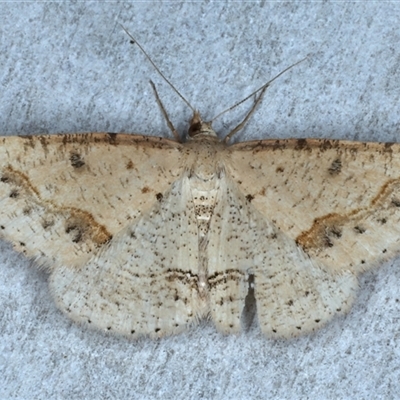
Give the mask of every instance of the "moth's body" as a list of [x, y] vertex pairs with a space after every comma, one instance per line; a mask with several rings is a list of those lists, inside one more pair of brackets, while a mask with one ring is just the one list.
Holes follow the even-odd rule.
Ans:
[[88, 134], [0, 138], [0, 235], [50, 272], [50, 287], [59, 308], [74, 320], [134, 338], [143, 335], [154, 337], [177, 333], [204, 318], [210, 317], [220, 331], [227, 333], [240, 332], [246, 298], [253, 284], [259, 325], [266, 335], [272, 337], [290, 337], [316, 330], [337, 314], [349, 310], [357, 289], [357, 274], [400, 252], [400, 146], [396, 144], [358, 143], [323, 140], [270, 140], [249, 142], [230, 146], [219, 140], [213, 130], [198, 118], [192, 125], [190, 138], [184, 143], [160, 138], [135, 135]]
[[209, 242], [209, 232], [210, 222], [213, 216], [220, 187], [220, 177], [223, 167], [218, 156], [221, 145], [217, 138], [212, 136], [199, 135], [192, 140], [184, 144], [188, 154], [188, 160], [184, 160], [184, 163], [187, 167], [188, 183], [194, 210], [197, 225], [198, 239], [198, 288], [199, 298], [203, 305], [204, 310], [208, 310], [208, 260], [205, 253]]

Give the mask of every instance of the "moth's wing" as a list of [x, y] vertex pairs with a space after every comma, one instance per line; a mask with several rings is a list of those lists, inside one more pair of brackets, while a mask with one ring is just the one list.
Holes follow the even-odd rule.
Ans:
[[268, 219], [287, 236], [293, 240], [317, 263], [321, 263], [332, 270], [341, 271], [350, 270], [354, 272], [363, 271], [400, 252], [400, 144], [362, 143], [342, 141], [305, 139], [293, 140], [270, 140], [242, 143], [226, 148], [225, 161], [229, 174], [238, 186], [240, 191], [247, 197], [262, 216]]
[[99, 253], [95, 255], [79, 270], [72, 267], [60, 267], [51, 273], [50, 286], [59, 308], [75, 321], [87, 323], [98, 328], [125, 335], [134, 338], [143, 335], [155, 337], [178, 333], [207, 314], [208, 304], [205, 299], [200, 298], [198, 290], [198, 246], [197, 227], [188, 179], [186, 175], [173, 183], [171, 188], [143, 215], [114, 237]]
[[242, 330], [242, 314], [244, 309], [246, 297], [249, 292], [249, 276], [252, 272], [254, 253], [254, 241], [259, 233], [258, 225], [252, 217], [251, 209], [247, 207], [247, 202], [243, 195], [237, 190], [233, 182], [228, 180], [223, 170], [220, 174], [219, 185], [212, 217], [210, 222], [206, 252], [208, 261], [207, 276], [209, 292], [210, 314], [218, 330], [224, 333], [236, 333]]
[[250, 293], [250, 285], [254, 284], [254, 292], [259, 323], [263, 333], [271, 337], [291, 337], [310, 332], [320, 328], [337, 314], [348, 311], [353, 301], [357, 287], [357, 279], [351, 272], [339, 273], [330, 270], [311, 258], [297, 245], [295, 241], [279, 229], [271, 220], [260, 213], [229, 177], [221, 177], [219, 196], [210, 225], [207, 253], [209, 261], [208, 270], [211, 315], [218, 329], [227, 333], [237, 332], [241, 330], [242, 313], [245, 307], [246, 296]]
[[0, 237], [11, 242], [17, 250], [21, 251], [41, 265], [52, 269], [62, 266], [80, 266], [85, 262], [127, 224], [133, 224], [144, 213], [151, 208], [183, 171], [181, 144], [165, 139], [132, 135], [100, 134], [81, 134], [0, 138]]

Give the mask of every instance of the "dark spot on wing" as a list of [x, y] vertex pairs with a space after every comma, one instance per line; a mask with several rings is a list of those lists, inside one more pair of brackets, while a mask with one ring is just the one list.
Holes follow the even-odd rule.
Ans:
[[14, 189], [15, 190], [12, 190], [9, 196], [11, 198], [18, 198], [19, 194], [18, 190]]
[[132, 161], [130, 160], [126, 165], [126, 169], [131, 170], [129, 169], [133, 169], [134, 165]]
[[246, 199], [249, 203], [250, 202], [254, 199], [254, 196], [250, 194], [246, 195]]
[[308, 149], [309, 147], [307, 140], [308, 139], [299, 139], [296, 141], [295, 150], [301, 150]]
[[70, 156], [70, 160], [72, 167], [76, 168], [80, 168], [84, 166], [85, 164], [84, 160], [83, 159], [79, 153], [73, 152], [72, 152]]
[[30, 215], [32, 211], [33, 210], [29, 207], [25, 207], [22, 212], [23, 212], [24, 215]]
[[336, 226], [331, 226], [328, 234], [336, 238], [340, 238], [342, 235], [342, 229]]
[[357, 233], [361, 234], [365, 233], [366, 229], [361, 226], [358, 225], [354, 227], [354, 229]]
[[396, 207], [400, 207], [400, 200], [396, 198], [395, 198], [391, 200], [391, 204], [395, 206]]
[[71, 235], [71, 238], [72, 242], [77, 243], [81, 241], [82, 240], [83, 232], [82, 228], [77, 225], [69, 225], [71, 226], [67, 226], [66, 231], [67, 234]]
[[141, 191], [143, 194], [150, 192], [150, 188], [149, 188], [146, 186], [142, 188]]
[[157, 193], [156, 195], [156, 199], [160, 202], [161, 202], [163, 198], [163, 194], [161, 193]]
[[42, 226], [44, 229], [48, 229], [50, 227], [54, 225], [54, 221], [52, 220], [45, 220], [42, 222]]
[[115, 145], [117, 144], [117, 138], [118, 134], [117, 133], [113, 133], [109, 132], [106, 134], [108, 135], [109, 143]]
[[333, 161], [328, 169], [329, 174], [332, 175], [337, 175], [341, 172], [342, 166], [342, 164], [341, 160], [337, 158]]
[[328, 235], [327, 234], [324, 238], [323, 243], [325, 248], [326, 247], [333, 247], [334, 245], [332, 241]]

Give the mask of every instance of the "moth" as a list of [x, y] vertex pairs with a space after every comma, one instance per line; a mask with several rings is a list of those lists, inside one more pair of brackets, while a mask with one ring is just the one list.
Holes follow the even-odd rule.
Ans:
[[288, 338], [312, 332], [322, 327], [336, 315], [346, 313], [350, 308], [356, 295], [359, 275], [397, 254], [400, 248], [400, 145], [391, 143], [360, 143], [347, 141], [306, 139], [281, 139], [259, 140], [229, 145], [227, 140], [220, 140], [209, 123], [203, 121], [199, 113], [195, 111], [185, 141], [138, 135], [102, 133], [0, 137], [0, 236], [48, 272], [50, 290], [59, 309], [75, 321], [132, 338], [145, 335], [154, 338], [178, 333], [206, 318], [210, 318], [221, 333], [236, 333], [242, 331], [245, 305], [249, 296], [254, 296], [258, 323], [262, 332], [269, 338]]

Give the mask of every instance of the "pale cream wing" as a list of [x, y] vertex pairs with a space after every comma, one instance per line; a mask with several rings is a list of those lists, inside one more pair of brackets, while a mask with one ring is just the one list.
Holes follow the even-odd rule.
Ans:
[[173, 183], [171, 188], [145, 213], [119, 233], [81, 268], [61, 267], [51, 272], [50, 287], [58, 307], [75, 321], [86, 323], [101, 329], [135, 338], [144, 335], [155, 337], [178, 333], [208, 314], [208, 304], [205, 298], [200, 298], [198, 290], [198, 233], [188, 177], [186, 176]]
[[227, 171], [242, 192], [261, 215], [269, 220], [317, 262], [337, 271], [350, 270], [354, 272], [363, 271], [400, 252], [400, 145], [389, 143], [362, 143], [342, 141], [305, 139], [297, 140], [293, 139], [256, 141], [237, 144], [227, 148], [224, 155]]
[[209, 242], [207, 250], [211, 317], [220, 331], [227, 333], [240, 332], [246, 297], [250, 291], [250, 285], [254, 283], [254, 292], [259, 324], [263, 333], [270, 337], [291, 337], [315, 331], [332, 319], [334, 315], [348, 311], [353, 301], [358, 286], [356, 276], [350, 272], [337, 273], [326, 268], [317, 261], [312, 259], [288, 236], [254, 207], [253, 202], [242, 193], [237, 185], [228, 177], [221, 173], [220, 189], [209, 231]]
[[35, 259], [38, 264], [54, 269], [61, 265], [68, 266], [79, 266], [85, 262], [117, 233], [129, 224], [133, 224], [143, 213], [147, 212], [181, 175], [183, 171], [181, 144], [166, 139], [133, 135], [99, 134], [86, 134], [59, 135], [0, 138], [0, 237], [13, 243], [16, 249]]
[[253, 212], [251, 205], [239, 191], [234, 183], [226, 177], [225, 171], [221, 171], [219, 179], [219, 186], [212, 218], [210, 222], [206, 252], [208, 261], [208, 269], [207, 267], [211, 318], [220, 332], [227, 333], [236, 333], [242, 331], [242, 314], [244, 310], [246, 297], [249, 292], [249, 276], [254, 273], [254, 259], [256, 252], [254, 245], [260, 234], [264, 236], [267, 232], [262, 232]]

